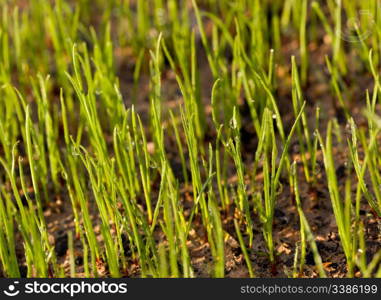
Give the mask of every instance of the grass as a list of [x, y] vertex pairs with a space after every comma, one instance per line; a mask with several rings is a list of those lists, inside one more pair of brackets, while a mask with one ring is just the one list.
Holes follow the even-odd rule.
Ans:
[[[254, 277], [269, 276], [310, 277], [346, 276], [351, 277], [380, 277], [381, 164], [379, 145], [381, 127], [379, 70], [381, 25], [379, 0], [359, 1], [340, 0], [316, 1], [175, 0], [49, 1], [0, 1], [0, 243], [0, 276], [11, 277], [193, 277], [204, 276], [220, 278], [230, 276], [228, 267], [232, 260], [242, 276]], [[329, 229], [338, 233], [335, 255], [343, 258], [338, 273], [330, 272], [326, 264], [332, 263], [320, 246], [325, 233], [315, 223], [314, 214], [333, 219]], [[282, 242], [280, 207], [294, 225], [291, 249], [287, 254], [279, 250]], [[311, 211], [310, 193], [319, 193], [319, 209]], [[59, 254], [59, 230], [66, 234], [65, 254]], [[241, 259], [231, 258], [229, 240], [234, 240]], [[198, 248], [205, 249], [201, 270], [195, 254]], [[360, 21], [348, 29], [345, 22], [356, 18]], [[377, 225], [373, 236], [368, 235], [373, 223]], [[291, 267], [284, 262], [290, 257], [293, 263]]]

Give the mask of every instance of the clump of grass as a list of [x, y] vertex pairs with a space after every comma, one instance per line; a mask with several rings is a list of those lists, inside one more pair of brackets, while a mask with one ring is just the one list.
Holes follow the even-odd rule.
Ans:
[[345, 186], [345, 196], [343, 201], [340, 194], [334, 161], [333, 155], [332, 136], [332, 122], [329, 122], [328, 125], [326, 143], [324, 144], [320, 135], [319, 139], [324, 158], [324, 163], [326, 172], [329, 191], [333, 210], [338, 228], [342, 246], [347, 260], [348, 270], [349, 276], [353, 276], [354, 260], [355, 251], [354, 247], [355, 243], [352, 239], [356, 239], [356, 235], [352, 233], [352, 227], [351, 225], [352, 215], [351, 188], [350, 178], [347, 178]]
[[[318, 250], [312, 231], [310, 227], [307, 219], [303, 211], [302, 204], [300, 197], [299, 189], [298, 184], [298, 176], [297, 171], [296, 162], [294, 162], [291, 169], [292, 175], [294, 182], [293, 184], [295, 193], [295, 197], [297, 209], [299, 215], [300, 223], [300, 248], [296, 248], [294, 270], [293, 277], [297, 277], [302, 274], [306, 259], [307, 241], [310, 245], [310, 247], [313, 254], [313, 258], [317, 267], [319, 276], [324, 279], [326, 276], [323, 266], [321, 257]], [[300, 252], [300, 259], [299, 256], [299, 250]], [[299, 267], [296, 266], [299, 265]]]

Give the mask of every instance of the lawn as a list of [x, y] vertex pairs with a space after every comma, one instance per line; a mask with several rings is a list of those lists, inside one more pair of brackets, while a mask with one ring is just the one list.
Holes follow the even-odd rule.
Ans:
[[219, 277], [381, 277], [381, 84], [379, 79], [381, 59], [381, 2], [377, 0], [98, 0], [0, 0], [0, 277]]

